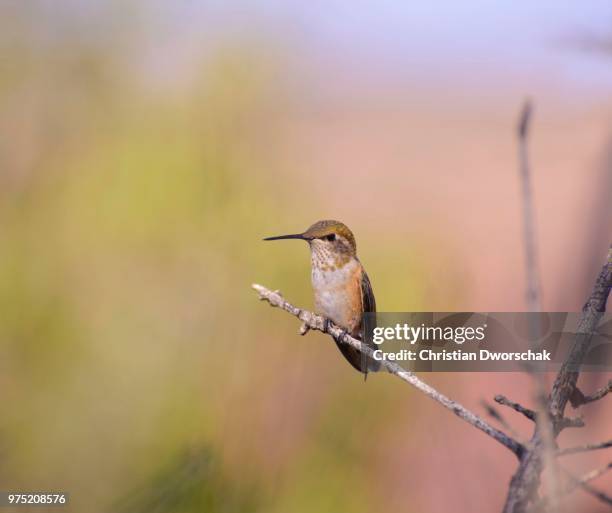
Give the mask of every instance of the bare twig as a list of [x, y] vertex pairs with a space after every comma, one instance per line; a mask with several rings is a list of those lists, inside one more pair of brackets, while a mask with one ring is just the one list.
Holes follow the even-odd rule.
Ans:
[[536, 421], [536, 414], [534, 411], [524, 407], [518, 403], [512, 401], [508, 399], [502, 395], [497, 395], [494, 399], [497, 403], [502, 405], [507, 406], [522, 414], [527, 418], [532, 421]]
[[583, 396], [583, 404], [587, 404], [594, 401], [598, 400], [606, 396], [608, 393], [612, 392], [612, 380], [610, 380], [607, 385], [601, 388], [594, 393], [590, 395]]
[[[528, 136], [533, 107], [530, 101], [526, 99], [521, 112], [517, 128], [519, 159], [519, 172], [521, 181], [523, 220], [523, 230], [525, 258], [526, 294], [527, 311], [535, 313], [541, 311], [540, 296], [540, 285], [538, 269], [534, 208], [533, 203], [530, 168], [528, 156]], [[547, 395], [542, 375], [536, 372], [531, 367], [527, 370], [531, 372], [536, 387], [535, 394], [536, 412], [524, 408], [516, 403], [507, 404], [532, 420], [536, 421], [542, 444], [542, 453], [544, 461], [549, 471], [546, 475], [549, 487], [553, 492], [557, 489], [558, 473], [553, 455], [555, 448], [555, 438], [551, 421], [547, 414]], [[528, 324], [531, 341], [534, 345], [541, 335], [541, 328], [539, 319], [536, 314], [528, 317]], [[553, 503], [557, 494], [552, 493]], [[552, 503], [554, 509], [556, 504]]]
[[612, 505], [612, 498], [603, 492], [592, 487], [589, 482], [608, 471], [612, 467], [612, 463], [609, 464], [601, 469], [592, 471], [582, 476], [582, 478], [577, 478], [568, 472], [564, 472], [575, 485], [580, 487], [585, 491], [608, 505]]
[[[527, 418], [532, 421], [537, 421], [541, 417], [540, 412], [535, 412], [532, 410], [524, 407], [520, 404], [512, 401], [502, 395], [497, 395], [494, 399], [497, 403], [509, 407], [525, 416]], [[567, 417], [560, 420], [559, 424], [560, 430], [569, 427], [584, 427], [584, 422], [582, 417], [568, 418]]]
[[489, 416], [493, 419], [498, 422], [500, 426], [506, 430], [510, 435], [513, 438], [522, 445], [527, 445], [528, 443], [522, 439], [521, 435], [516, 431], [495, 406], [483, 400], [481, 403], [483, 407]]
[[589, 395], [585, 395], [576, 387], [573, 392], [570, 396], [569, 400], [572, 407], [575, 408], [601, 399], [605, 396], [612, 391], [612, 379], [605, 386], [599, 389], [594, 393]]
[[[510, 450], [520, 459], [524, 451], [524, 447], [508, 435], [490, 425], [480, 417], [457, 402], [439, 392], [431, 386], [424, 382], [413, 373], [404, 369], [393, 361], [380, 360], [381, 367], [414, 387], [452, 412], [460, 418], [483, 432]], [[343, 329], [330, 322], [326, 323], [324, 318], [309, 311], [298, 308], [287, 302], [278, 291], [274, 292], [261, 285], [253, 284], [252, 287], [258, 292], [260, 299], [269, 302], [271, 306], [278, 307], [297, 317], [307, 326], [311, 329], [330, 334], [335, 340], [349, 345], [369, 357], [374, 358], [374, 350], [346, 333]]]
[[590, 471], [574, 481], [574, 485], [578, 486], [589, 482], [599, 477], [611, 469], [612, 469], [612, 461], [605, 466], [601, 468]]
[[541, 310], [540, 305], [539, 280], [537, 262], [537, 252], [535, 230], [534, 212], [528, 156], [528, 132], [533, 108], [531, 103], [528, 99], [524, 105], [521, 113], [517, 130], [519, 141], [519, 159], [522, 190], [523, 212], [523, 220], [525, 259], [527, 282], [526, 292], [528, 311], [537, 313]]
[[[565, 469], [563, 472], [569, 481], [566, 485], [559, 493], [557, 499], [563, 496], [567, 495], [580, 488], [607, 504], [612, 504], [612, 498], [591, 486], [590, 482], [612, 469], [612, 462], [601, 468], [590, 471], [580, 477], [576, 477]], [[535, 501], [529, 511], [547, 511], [551, 505], [552, 496], [548, 496]]]
[[587, 452], [612, 447], [612, 440], [607, 440], [609, 441], [593, 444], [589, 444], [582, 446], [561, 449], [557, 452], [557, 456], [561, 456], [574, 454]]
[[601, 491], [593, 487], [586, 483], [581, 483], [580, 486], [583, 490], [604, 503], [608, 505], [612, 506], [612, 497]]

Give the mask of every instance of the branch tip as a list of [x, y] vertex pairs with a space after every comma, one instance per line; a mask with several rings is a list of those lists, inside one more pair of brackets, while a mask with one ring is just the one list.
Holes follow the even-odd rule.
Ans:
[[510, 400], [502, 395], [497, 395], [493, 398], [498, 404], [506, 406], [511, 408], [516, 411], [520, 413], [527, 418], [532, 421], [536, 421], [536, 413], [532, 410], [524, 407], [520, 404], [516, 402]]
[[531, 116], [533, 109], [531, 100], [528, 97], [524, 102], [519, 119], [518, 128], [518, 134], [520, 138], [525, 138], [528, 132]]
[[574, 447], [563, 449], [558, 450], [557, 456], [561, 456], [574, 454], [593, 451], [612, 447], [612, 439], [604, 442], [593, 444], [589, 444], [582, 446]]

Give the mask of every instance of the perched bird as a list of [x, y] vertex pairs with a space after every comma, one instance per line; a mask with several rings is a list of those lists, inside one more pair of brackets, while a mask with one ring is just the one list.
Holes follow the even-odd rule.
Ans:
[[[306, 241], [309, 245], [311, 253], [311, 277], [315, 302], [315, 311], [333, 322], [345, 330], [353, 337], [362, 340], [363, 336], [364, 312], [376, 312], [375, 299], [369, 279], [356, 254], [356, 244], [354, 236], [348, 227], [339, 221], [323, 220], [315, 223], [302, 233], [264, 238], [264, 240], [299, 239]], [[352, 347], [336, 341], [338, 348], [355, 369], [367, 375], [368, 371], [377, 371], [380, 363], [367, 357]]]

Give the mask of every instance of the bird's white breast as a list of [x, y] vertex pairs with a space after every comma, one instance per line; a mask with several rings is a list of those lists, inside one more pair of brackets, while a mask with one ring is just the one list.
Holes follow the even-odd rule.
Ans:
[[321, 266], [313, 265], [311, 278], [315, 297], [315, 308], [318, 313], [330, 319], [335, 323], [351, 331], [361, 320], [359, 315], [360, 305], [355, 304], [356, 300], [356, 289], [359, 283], [356, 277], [360, 264], [356, 259], [350, 259], [346, 264], [339, 268], [329, 269], [322, 269]]

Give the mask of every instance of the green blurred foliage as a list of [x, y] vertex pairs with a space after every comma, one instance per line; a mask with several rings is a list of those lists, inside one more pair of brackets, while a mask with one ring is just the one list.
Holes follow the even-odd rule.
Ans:
[[[0, 222], [2, 237], [0, 248], [0, 394], [4, 408], [0, 428], [0, 480], [3, 489], [56, 489], [71, 492], [72, 511], [190, 512], [371, 510], [375, 493], [351, 483], [371, 479], [366, 465], [371, 449], [365, 444], [383, 423], [397, 393], [383, 382], [369, 384], [359, 396], [351, 392], [362, 379], [347, 368], [337, 377], [340, 359], [332, 345], [294, 346], [295, 321], [260, 306], [247, 286], [255, 279], [283, 284], [301, 304], [309, 298], [307, 258], [303, 247], [288, 248], [273, 256], [258, 243], [270, 226], [286, 224], [286, 211], [307, 220], [317, 205], [290, 205], [280, 192], [292, 183], [278, 178], [271, 155], [278, 132], [267, 120], [278, 99], [274, 63], [254, 56], [246, 47], [233, 47], [202, 63], [201, 73], [179, 94], [146, 90], [125, 54], [135, 49], [142, 31], [117, 20], [117, 3], [95, 14], [95, 23], [84, 13], [58, 13], [45, 2], [2, 6], [0, 38], [6, 69], [0, 79]], [[419, 259], [403, 248], [392, 257], [414, 263], [415, 274], [410, 292], [386, 298], [388, 308], [420, 298]], [[371, 264], [380, 290], [392, 291], [394, 275], [385, 266], [387, 255], [383, 250]], [[384, 402], [378, 398], [363, 417], [363, 402], [383, 391]]]
[[218, 462], [207, 448], [190, 449], [161, 467], [154, 476], [140, 489], [136, 489], [112, 506], [112, 511], [131, 513], [163, 513], [188, 512], [227, 513], [259, 510], [261, 501], [257, 488], [246, 485], [237, 486], [232, 480], [223, 476]]

